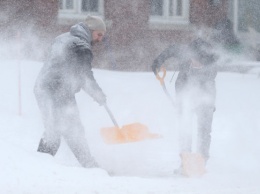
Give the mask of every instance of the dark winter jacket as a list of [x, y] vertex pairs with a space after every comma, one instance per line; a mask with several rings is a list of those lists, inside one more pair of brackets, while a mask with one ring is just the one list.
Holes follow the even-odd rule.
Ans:
[[91, 33], [87, 26], [83, 23], [79, 23], [71, 27], [70, 32], [61, 35], [55, 38], [43, 67], [37, 79], [35, 87], [35, 94], [44, 92], [50, 95], [55, 96], [59, 98], [64, 98], [73, 96], [82, 89], [95, 99], [98, 95], [103, 94], [101, 89], [94, 78], [92, 70], [91, 62], [93, 57], [91, 49]]
[[[176, 92], [181, 92], [188, 84], [192, 84], [193, 86], [198, 87], [206, 92], [211, 93], [214, 97], [215, 93], [215, 78], [217, 74], [217, 69], [215, 64], [217, 57], [211, 50], [211, 45], [201, 39], [197, 39], [188, 45], [180, 45], [176, 44], [171, 46], [163, 51], [154, 61], [152, 67], [155, 74], [159, 67], [160, 68], [165, 61], [171, 57], [174, 57], [179, 63], [179, 73], [175, 84]], [[203, 64], [202, 68], [191, 68], [191, 59], [194, 59], [198, 61]]]

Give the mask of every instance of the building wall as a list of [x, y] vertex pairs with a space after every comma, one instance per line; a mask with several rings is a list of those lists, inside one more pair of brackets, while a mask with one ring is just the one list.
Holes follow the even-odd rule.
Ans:
[[31, 0], [23, 0], [19, 1], [11, 0], [1, 0], [0, 3], [0, 7], [1, 11], [5, 17], [0, 22], [1, 31], [4, 33], [3, 35], [8, 37], [11, 36], [19, 31], [24, 31], [24, 30], [27, 26], [33, 22], [32, 17], [33, 13], [30, 9]]
[[198, 25], [205, 25], [210, 27], [214, 27], [215, 24], [222, 19], [227, 16], [228, 12], [228, 0], [219, 0], [219, 3], [214, 4], [213, 2], [215, 2], [212, 0], [191, 0], [190, 17], [191, 24], [192, 23]]
[[150, 0], [145, 0], [141, 1], [135, 0], [130, 1], [120, 0], [110, 0], [105, 2], [105, 18], [110, 21], [112, 21], [112, 25], [108, 29], [108, 33], [110, 48], [109, 52], [111, 56], [108, 58], [114, 58], [113, 63], [117, 62], [117, 64], [111, 64], [116, 68], [128, 69], [133, 66], [138, 70], [148, 70], [154, 58], [166, 47], [176, 42], [188, 42], [192, 39], [195, 26], [205, 26], [212, 27], [227, 14], [225, 7], [227, 6], [227, 0], [220, 1], [220, 4], [216, 5], [211, 4], [210, 0], [190, 0], [190, 25], [186, 26], [178, 27], [169, 24], [167, 28], [162, 27], [154, 28], [149, 24], [150, 8]]
[[34, 59], [39, 59], [43, 56], [46, 49], [50, 42], [53, 37], [53, 35], [57, 28], [56, 24], [56, 20], [58, 8], [57, 0], [47, 0], [49, 1], [41, 0], [0, 0], [0, 13], [2, 13], [2, 18], [0, 14], [0, 27], [1, 35], [0, 39], [11, 42], [10, 44], [19, 42], [22, 46], [22, 53], [27, 57]]
[[[149, 70], [149, 66], [154, 58], [166, 47], [175, 42], [189, 42], [193, 35], [194, 26], [214, 26], [217, 21], [221, 19], [226, 13], [227, 0], [220, 0], [220, 5], [211, 5], [212, 0], [190, 0], [190, 24], [181, 26], [169, 25], [165, 27], [153, 26], [149, 23], [150, 11], [150, 0], [133, 0], [129, 1], [123, 0], [104, 0], [104, 17], [108, 25], [105, 44], [97, 46], [94, 50], [97, 56], [97, 60], [94, 64], [101, 67], [129, 70], [133, 67], [137, 70]], [[38, 43], [32, 41], [31, 44], [40, 45], [45, 50], [53, 38], [57, 35], [63, 32], [68, 31], [71, 25], [61, 25], [57, 23], [58, 7], [58, 0], [0, 0], [0, 6], [8, 10], [8, 17], [4, 22], [0, 20], [0, 28], [5, 29], [6, 36], [12, 37], [19, 32], [24, 32], [29, 31], [38, 38]]]

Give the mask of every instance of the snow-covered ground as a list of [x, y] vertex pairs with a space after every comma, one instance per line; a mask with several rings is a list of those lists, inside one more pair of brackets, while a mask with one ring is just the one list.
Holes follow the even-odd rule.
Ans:
[[[40, 62], [29, 61], [1, 60], [0, 65], [0, 165], [0, 193], [7, 194], [93, 194], [221, 194], [260, 194], [259, 182], [260, 178], [260, 102], [260, 78], [255, 74], [219, 73], [217, 77], [217, 97], [216, 110], [213, 123], [212, 141], [210, 153], [211, 157], [207, 165], [207, 172], [204, 176], [188, 178], [173, 176], [173, 170], [179, 166], [177, 135], [175, 111], [165, 95], [160, 85], [152, 73], [117, 72], [94, 69], [94, 75], [108, 98], [108, 104], [120, 126], [135, 122], [140, 122], [148, 126], [150, 131], [161, 134], [164, 138], [120, 145], [106, 145], [100, 137], [100, 128], [114, 126], [104, 108], [95, 103], [89, 96], [82, 92], [77, 95], [77, 99], [91, 152], [103, 169], [85, 169], [80, 166], [64, 142], [55, 158], [45, 154], [37, 153], [36, 150], [43, 131], [43, 127], [38, 108], [32, 92], [35, 79], [42, 65]], [[18, 79], [19, 65], [21, 69], [21, 86], [22, 114], [19, 116], [19, 89]], [[173, 73], [169, 71], [166, 78], [166, 86], [174, 98], [174, 84], [169, 82]], [[113, 172], [114, 176], [109, 176], [106, 170]]]

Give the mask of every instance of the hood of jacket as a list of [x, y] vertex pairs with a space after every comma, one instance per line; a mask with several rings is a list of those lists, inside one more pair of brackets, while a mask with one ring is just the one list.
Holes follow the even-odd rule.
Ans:
[[70, 30], [70, 34], [73, 36], [79, 37], [82, 40], [86, 43], [87, 43], [87, 47], [91, 50], [91, 43], [92, 37], [90, 29], [82, 22], [72, 26]]

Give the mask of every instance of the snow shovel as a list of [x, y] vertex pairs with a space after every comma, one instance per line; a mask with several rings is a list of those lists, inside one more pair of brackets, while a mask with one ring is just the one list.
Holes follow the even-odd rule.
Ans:
[[[165, 92], [166, 95], [171, 102], [174, 107], [175, 105], [175, 104], [168, 91], [166, 88], [165, 84], [164, 79], [166, 75], [166, 69], [163, 67], [161, 67], [159, 71], [159, 72], [156, 73], [156, 78], [159, 80], [164, 92]], [[163, 74], [161, 77], [159, 74], [160, 71], [164, 72], [163, 73]]]
[[118, 144], [125, 143], [136, 142], [148, 139], [160, 138], [160, 135], [158, 134], [149, 133], [148, 128], [148, 127], [140, 123], [134, 123], [122, 126], [122, 128], [120, 128], [115, 119], [112, 113], [106, 104], [104, 106], [110, 117], [112, 121], [115, 126], [113, 127], [102, 128], [101, 131], [101, 135], [106, 144]]

